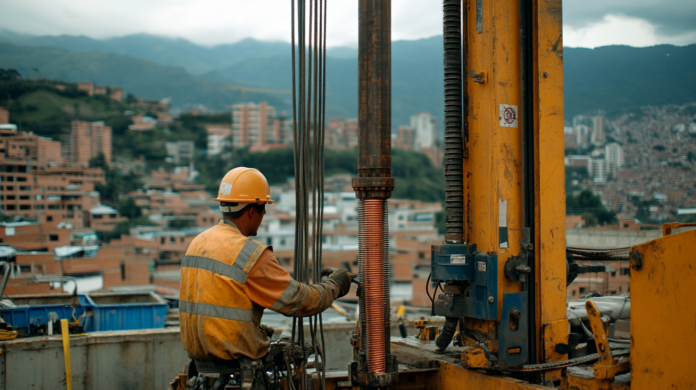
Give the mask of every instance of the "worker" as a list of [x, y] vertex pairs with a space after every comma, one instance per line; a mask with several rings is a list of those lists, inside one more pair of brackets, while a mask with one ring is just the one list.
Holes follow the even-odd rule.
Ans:
[[279, 265], [271, 247], [250, 238], [256, 235], [265, 213], [266, 205], [276, 203], [271, 199], [269, 183], [261, 172], [251, 168], [239, 167], [229, 171], [220, 182], [217, 200], [223, 217], [218, 224], [198, 235], [191, 243], [182, 261], [180, 300], [180, 320], [181, 338], [184, 348], [197, 366], [236, 367], [241, 358], [257, 361], [265, 356], [269, 349], [269, 332], [260, 327], [264, 309], [269, 309], [286, 316], [301, 317], [316, 315], [331, 306], [334, 300], [348, 294], [353, 275], [345, 269], [336, 269], [325, 282], [308, 285], [293, 280], [288, 272]]

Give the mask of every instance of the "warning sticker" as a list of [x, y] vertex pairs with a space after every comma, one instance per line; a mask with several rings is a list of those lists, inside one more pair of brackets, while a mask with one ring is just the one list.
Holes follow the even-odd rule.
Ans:
[[453, 264], [466, 264], [466, 256], [464, 255], [451, 255], [450, 258], [450, 263]]
[[228, 183], [222, 183], [220, 187], [220, 193], [223, 195], [229, 195], [231, 192], [232, 188], [232, 184]]
[[500, 126], [503, 127], [518, 128], [518, 106], [514, 105], [500, 104]]
[[481, 261], [479, 261], [477, 265], [478, 271], [485, 272], [486, 272], [486, 263]]

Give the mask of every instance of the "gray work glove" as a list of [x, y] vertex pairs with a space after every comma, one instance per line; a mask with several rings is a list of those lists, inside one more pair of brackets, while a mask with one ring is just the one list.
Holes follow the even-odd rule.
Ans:
[[338, 268], [329, 275], [328, 279], [332, 280], [338, 284], [339, 288], [339, 294], [337, 298], [343, 297], [350, 291], [351, 283], [354, 277], [347, 269], [342, 268]]

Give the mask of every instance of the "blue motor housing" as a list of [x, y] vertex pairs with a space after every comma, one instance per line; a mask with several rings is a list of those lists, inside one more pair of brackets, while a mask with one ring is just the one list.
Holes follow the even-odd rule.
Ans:
[[455, 284], [472, 281], [474, 278], [474, 254], [476, 250], [476, 245], [456, 244], [445, 244], [441, 245], [431, 245], [431, 280], [435, 283], [451, 283]]
[[445, 283], [444, 294], [439, 295], [435, 303], [435, 315], [450, 317], [465, 317], [489, 320], [496, 320], [498, 315], [497, 272], [497, 256], [495, 252], [476, 252], [476, 245], [442, 244], [444, 245], [433, 245], [431, 249], [431, 281], [436, 284]]

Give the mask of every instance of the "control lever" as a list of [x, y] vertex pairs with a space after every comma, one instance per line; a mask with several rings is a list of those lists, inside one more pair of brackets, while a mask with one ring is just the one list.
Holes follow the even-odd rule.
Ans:
[[[336, 270], [336, 268], [334, 267], [330, 267], [328, 268], [324, 268], [321, 273], [321, 276], [328, 276]], [[358, 277], [354, 277], [352, 281], [352, 283], [354, 283], [360, 287], [360, 282]]]

